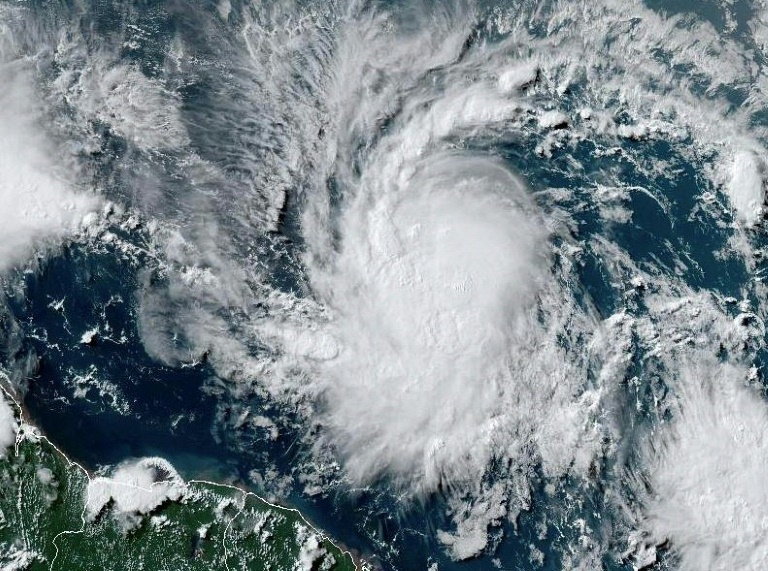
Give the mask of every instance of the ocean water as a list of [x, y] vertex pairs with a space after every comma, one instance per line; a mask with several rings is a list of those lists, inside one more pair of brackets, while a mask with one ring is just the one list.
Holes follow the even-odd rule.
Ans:
[[[185, 477], [222, 479], [248, 485], [262, 493], [270, 491], [250, 484], [247, 472], [267, 463], [290, 475], [303, 454], [300, 428], [268, 443], [248, 431], [226, 429], [228, 411], [214, 387], [225, 382], [205, 361], [186, 368], [164, 366], [145, 353], [137, 326], [136, 290], [140, 288], [146, 260], [124, 257], [110, 247], [97, 251], [75, 243], [41, 264], [39, 271], [23, 276], [23, 294], [12, 301], [10, 311], [22, 325], [23, 353], [34, 356], [37, 365], [26, 384], [24, 402], [34, 422], [70, 456], [91, 471], [132, 457], [161, 456], [170, 460]], [[675, 188], [675, 197], [666, 213], [642, 191], [629, 196], [633, 222], [615, 229], [605, 227], [588, 211], [579, 220], [584, 234], [595, 233], [623, 246], [637, 260], [648, 260], [672, 272], [681, 251], [691, 268], [685, 278], [691, 285], [736, 297], [747, 272], [737, 260], [724, 264], [713, 258], [713, 251], [723, 247], [727, 234], [718, 232], [714, 220], [685, 220], [698, 191], [692, 166], [675, 180], [650, 181], [641, 177], [627, 180], [633, 186], [658, 189], [661, 194]], [[376, 492], [308, 498], [298, 489], [288, 489], [282, 501], [300, 508], [312, 521], [355, 550], [390, 569], [424, 569], [427, 562], [438, 562], [440, 569], [488, 569], [488, 559], [456, 563], [445, 557], [433, 534], [436, 527], [448, 524], [439, 492], [419, 506], [405, 507]], [[522, 514], [516, 528], [506, 523], [495, 556], [508, 569], [529, 569], [530, 545], [535, 545], [546, 555], [545, 569], [562, 569], [561, 555], [538, 537], [536, 509]], [[601, 317], [610, 317], [623, 302], [605, 267], [609, 262], [588, 252], [578, 273], [585, 303], [594, 304]], [[577, 186], [579, 182], [555, 156], [543, 171], [510, 148], [502, 150], [510, 166], [541, 187]], [[87, 375], [92, 369], [95, 381], [108, 381], [108, 387], [87, 386], [85, 397], [73, 398], [74, 377]], [[598, 489], [579, 512], [599, 513], [606, 509]], [[81, 335], [96, 326], [102, 331], [109, 325], [109, 337], [100, 332], [92, 346], [81, 343]], [[275, 416], [285, 414], [254, 398], [253, 408]], [[547, 498], [540, 482], [533, 494], [542, 501], [557, 503], [565, 498]], [[632, 568], [606, 556], [604, 569]], [[594, 166], [595, 170], [621, 168], [621, 160]], [[654, 149], [663, 160], [670, 160], [670, 149]], [[276, 278], [299, 288], [288, 273]], [[380, 553], [383, 545], [396, 546], [389, 552]], [[51, 307], [58, 300], [64, 300], [63, 309]], [[564, 533], [553, 524], [549, 534]]]
[[[5, 276], [4, 368], [15, 378], [30, 418], [55, 444], [90, 471], [143, 455], [166, 457], [184, 477], [232, 481], [301, 510], [317, 526], [382, 569], [632, 569], [638, 557], [628, 537], [658, 548], [654, 569], [677, 568], [690, 538], [680, 531], [658, 532], [641, 482], [654, 482], [657, 432], [680, 416], [688, 363], [696, 360], [754, 368], [750, 383], [760, 388], [765, 358], [762, 221], [747, 225], [729, 203], [728, 182], [734, 149], [750, 148], [762, 162], [763, 120], [757, 77], [764, 63], [757, 5], [730, 3], [637, 2], [628, 7], [574, 2], [441, 3], [419, 2], [19, 2], [4, 22], [12, 45], [3, 58], [30, 62], [49, 135], [76, 166], [76, 188], [109, 201], [95, 230], [86, 229]], [[485, 407], [484, 385], [469, 373], [453, 385], [451, 351], [423, 357], [444, 379], [412, 397], [441, 404], [425, 416], [397, 396], [413, 389], [394, 375], [358, 386], [339, 379], [339, 370], [364, 375], [375, 360], [345, 370], [332, 363], [360, 338], [376, 340], [380, 324], [348, 324], [379, 292], [386, 300], [387, 275], [343, 254], [356, 249], [387, 252], [412, 236], [397, 227], [400, 206], [426, 187], [430, 197], [455, 196], [495, 205], [498, 191], [525, 214], [518, 221], [532, 236], [545, 227], [546, 254], [533, 253], [529, 280], [523, 232], [510, 242], [504, 224], [460, 263], [486, 255], [475, 279], [509, 259], [523, 260], [508, 286], [523, 301], [537, 282], [531, 309], [516, 297], [499, 330], [530, 309], [527, 331], [510, 333], [509, 352], [519, 357], [498, 393], [502, 408]], [[435, 449], [430, 418], [451, 407], [466, 440], [448, 429]], [[535, 71], [527, 82], [504, 92], [499, 78], [522, 61]], [[493, 164], [524, 182], [521, 191], [493, 188]], [[392, 325], [393, 345], [410, 343], [397, 326], [421, 315], [415, 304]], [[417, 210], [430, 224], [474, 210]], [[497, 223], [491, 210], [466, 220], [466, 231]], [[504, 426], [488, 438], [475, 426], [489, 418]], [[384, 211], [396, 237], [376, 242], [389, 229], [371, 214]], [[399, 460], [398, 442], [415, 446], [414, 460]], [[563, 112], [563, 125], [547, 123], [546, 112]], [[481, 359], [456, 362], [485, 371]], [[439, 477], [427, 479], [432, 457]]]

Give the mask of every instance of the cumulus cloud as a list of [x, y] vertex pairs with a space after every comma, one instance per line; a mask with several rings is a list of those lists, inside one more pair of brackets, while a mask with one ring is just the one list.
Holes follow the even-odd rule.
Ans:
[[645, 507], [645, 524], [656, 542], [670, 541], [672, 549], [679, 557], [681, 571], [728, 571], [732, 570], [755, 571], [765, 569], [768, 562], [768, 496], [764, 482], [768, 479], [768, 403], [757, 389], [746, 384], [746, 370], [718, 365], [708, 368], [696, 367], [686, 375], [682, 382], [680, 405], [671, 423], [661, 427], [649, 443], [650, 451], [646, 460], [651, 494]]
[[111, 64], [107, 55], [93, 57], [90, 66], [83, 69], [68, 69], [69, 60], [83, 56], [77, 51], [82, 48], [76, 44], [61, 43], [58, 56], [64, 68], [55, 86], [79, 112], [110, 125], [115, 132], [143, 149], [179, 148], [188, 143], [188, 135], [181, 118], [179, 97], [160, 82], [149, 78], [136, 67], [122, 64]]
[[126, 462], [118, 466], [109, 477], [93, 477], [87, 486], [87, 499], [84, 513], [86, 520], [93, 521], [111, 500], [113, 503], [113, 514], [124, 523], [125, 527], [131, 527], [139, 521], [141, 515], [150, 513], [165, 502], [178, 500], [186, 494], [186, 485], [171, 464], [161, 458], [145, 458], [139, 460]]
[[[294, 567], [295, 571], [311, 571], [318, 567], [318, 562], [325, 558], [330, 557], [330, 565], [333, 565], [333, 559], [324, 548], [321, 543], [321, 538], [315, 533], [302, 524], [297, 522], [294, 526], [297, 535], [296, 540], [300, 547], [298, 557]], [[328, 562], [320, 568], [324, 569], [328, 566]]]
[[509, 93], [514, 93], [519, 90], [531, 85], [535, 82], [539, 72], [538, 64], [534, 62], [523, 62], [513, 66], [499, 74], [498, 83], [499, 88], [502, 92]]

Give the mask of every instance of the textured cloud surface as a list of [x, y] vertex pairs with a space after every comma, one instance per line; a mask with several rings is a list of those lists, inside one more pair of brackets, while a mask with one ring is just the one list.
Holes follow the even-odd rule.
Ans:
[[117, 467], [111, 477], [96, 477], [89, 482], [87, 491], [88, 495], [85, 510], [85, 518], [90, 521], [96, 518], [103, 509], [110, 501], [114, 502], [114, 512], [116, 516], [124, 518], [127, 526], [139, 520], [136, 515], [149, 513], [168, 500], [179, 500], [186, 492], [186, 486], [176, 471], [166, 460], [159, 458], [145, 458], [137, 461], [126, 462]]
[[726, 571], [730, 570], [757, 571], [768, 566], [768, 491], [764, 483], [768, 480], [768, 403], [755, 387], [746, 386], [745, 370], [716, 367], [711, 371], [695, 370], [686, 381], [680, 408], [671, 424], [660, 429], [657, 440], [652, 443], [650, 484], [653, 496], [647, 511], [647, 523], [657, 541], [670, 540], [672, 548], [679, 556], [681, 571]]
[[544, 239], [520, 182], [494, 162], [450, 156], [428, 165], [396, 192], [384, 196], [370, 207], [356, 204], [345, 213], [343, 247], [333, 270], [322, 284], [323, 294], [338, 313], [331, 330], [342, 344], [341, 354], [326, 366], [331, 379], [327, 396], [330, 420], [350, 457], [350, 469], [358, 476], [368, 476], [384, 467], [399, 473], [441, 466], [446, 458], [483, 453], [497, 416], [499, 399], [517, 380], [510, 377], [511, 352], [529, 325], [528, 317], [544, 260], [541, 252]]
[[732, 169], [732, 177], [728, 189], [732, 203], [738, 216], [745, 224], [752, 226], [761, 219], [765, 200], [765, 194], [763, 176], [763, 166], [757, 156], [752, 151], [739, 151], [734, 158]]
[[63, 164], [57, 163], [58, 147], [49, 141], [41, 126], [43, 118], [38, 105], [31, 66], [20, 60], [5, 62], [4, 44], [0, 38], [0, 110], [0, 202], [3, 206], [0, 224], [0, 270], [23, 260], [35, 245], [45, 239], [56, 239], [76, 230], [86, 214], [97, 206], [95, 197], [74, 192]]
[[4, 456], [8, 453], [9, 449], [16, 441], [17, 433], [19, 428], [14, 411], [6, 395], [0, 392], [0, 456]]
[[[470, 135], [478, 128], [497, 129], [518, 117], [522, 104], [510, 96], [510, 80], [500, 86], [496, 66], [481, 52], [460, 63], [467, 15], [461, 11], [436, 17], [434, 30], [412, 34], [371, 16], [350, 23], [340, 34], [334, 80], [327, 97], [339, 107], [326, 136], [335, 140], [334, 180], [342, 199], [336, 212], [329, 211], [327, 188], [307, 195], [301, 227], [308, 243], [304, 258], [311, 290], [323, 311], [321, 321], [307, 332], [306, 321], [296, 323], [301, 334], [270, 322], [261, 331], [282, 340], [283, 351], [309, 371], [311, 390], [319, 396], [318, 418], [327, 429], [320, 440], [340, 451], [348, 475], [355, 483], [368, 483], [385, 476], [414, 491], [432, 492], [443, 482], [449, 487], [477, 481], [493, 457], [515, 457], [521, 464], [541, 458], [547, 473], [562, 474], [584, 450], [575, 470], [588, 466], [598, 427], [587, 422], [595, 396], [586, 396], [583, 374], [575, 373], [584, 365], [557, 346], [556, 338], [590, 329], [591, 318], [576, 307], [571, 294], [553, 275], [554, 266], [551, 240], [558, 224], [546, 219], [528, 187], [497, 158], [454, 147], [453, 138]], [[356, 165], [356, 147], [365, 139], [370, 145], [363, 161]], [[383, 133], [371, 128], [383, 115], [391, 118]], [[428, 70], [438, 70], [435, 86], [421, 82]], [[461, 79], [468, 69], [479, 76], [469, 85]], [[554, 416], [564, 419], [557, 427], [548, 420]]]

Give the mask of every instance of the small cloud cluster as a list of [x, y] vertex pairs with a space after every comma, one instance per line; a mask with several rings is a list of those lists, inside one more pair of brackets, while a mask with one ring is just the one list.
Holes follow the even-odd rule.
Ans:
[[186, 485], [171, 464], [161, 458], [145, 458], [137, 461], [126, 462], [118, 466], [109, 477], [95, 477], [89, 482], [84, 516], [87, 521], [92, 521], [101, 514], [105, 507], [111, 502], [113, 515], [119, 519], [127, 529], [141, 522], [141, 516], [150, 513], [167, 501], [176, 501], [184, 497], [187, 492]]

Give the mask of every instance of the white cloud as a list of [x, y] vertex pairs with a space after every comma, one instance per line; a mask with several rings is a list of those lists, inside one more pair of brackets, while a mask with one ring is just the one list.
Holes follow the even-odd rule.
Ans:
[[[604, 392], [615, 392], [632, 357], [634, 340], [618, 336], [632, 327], [651, 358], [691, 346], [714, 346], [708, 305], [696, 297], [680, 302], [681, 289], [669, 288], [672, 308], [648, 305], [648, 320], [625, 318], [602, 328], [603, 340], [594, 344], [595, 316], [571, 297], [576, 278], [567, 265], [578, 265], [585, 246], [606, 262], [606, 273], [628, 253], [572, 242], [562, 248], [557, 269], [550, 261], [552, 226], [576, 224], [540, 191], [537, 198], [551, 208], [547, 221], [527, 199], [529, 191], [495, 161], [466, 150], [465, 143], [515, 144], [563, 121], [563, 100], [589, 112], [569, 114], [571, 129], [549, 133], [546, 138], [563, 151], [584, 139], [595, 142], [597, 153], [614, 153], [620, 143], [633, 167], [650, 180], [666, 168], [664, 160], [645, 165], [620, 138], [660, 138], [675, 145], [673, 155], [691, 162], [713, 156], [701, 169], [703, 190], [722, 188], [742, 176], [733, 206], [750, 216], [757, 199], [757, 152], [731, 161], [734, 142], [749, 126], [748, 110], [724, 103], [716, 94], [748, 77], [753, 64], [706, 23], [658, 15], [639, 1], [609, 1], [583, 4], [555, 2], [518, 15], [500, 14], [494, 24], [513, 32], [505, 39], [462, 52], [472, 14], [430, 15], [430, 26], [409, 25], [404, 32], [386, 15], [356, 14], [336, 27], [314, 26], [312, 17], [293, 27], [250, 22], [243, 33], [248, 47], [242, 70], [252, 70], [258, 104], [222, 107], [226, 130], [238, 129], [241, 114], [269, 136], [269, 155], [240, 154], [229, 145], [218, 153], [249, 169], [253, 186], [238, 193], [237, 211], [277, 212], [279, 188], [299, 188], [308, 295], [299, 297], [268, 290], [255, 269], [260, 308], [250, 322], [226, 323], [216, 310], [231, 305], [217, 280], [225, 274], [224, 265], [202, 272], [181, 270], [168, 293], [147, 292], [142, 307], [143, 339], [154, 356], [175, 364], [182, 359], [168, 342], [179, 328], [197, 347], [211, 348], [211, 363], [230, 379], [234, 398], [250, 390], [270, 390], [274, 399], [300, 403], [308, 422], [322, 421], [321, 442], [337, 449], [352, 480], [367, 483], [388, 475], [417, 490], [431, 490], [442, 480], [451, 488], [480, 477], [490, 457], [497, 454], [516, 467], [540, 461], [546, 476], [586, 471], [600, 450], [602, 422], [619, 424], [601, 409]], [[94, 116], [107, 118], [126, 103], [120, 98], [147, 85], [121, 68], [109, 78], [129, 84], [114, 96], [105, 87], [99, 104], [80, 103]], [[453, 543], [483, 549], [482, 526], [463, 525], [458, 515]], [[143, 133], [129, 126], [136, 116], [114, 119], [116, 129], [141, 146]], [[591, 208], [595, 203], [570, 189], [549, 189], [574, 199], [573, 208]], [[664, 289], [674, 281], [652, 267], [644, 283]], [[622, 188], [624, 173], [605, 171], [598, 178], [607, 187]], [[196, 311], [179, 302], [194, 290], [204, 309]], [[633, 295], [620, 270], [606, 280]], [[227, 207], [218, 198], [205, 205], [212, 219]], [[253, 349], [265, 343], [283, 354], [274, 360]], [[539, 74], [541, 81], [522, 94], [519, 88]], [[630, 220], [629, 210], [613, 210], [613, 219]], [[574, 174], [589, 168], [572, 155]], [[600, 354], [566, 350], [568, 343]], [[189, 269], [199, 260], [176, 257]], [[687, 69], [692, 81], [682, 81], [678, 69]], [[733, 336], [746, 334], [734, 325]]]
[[465, 560], [477, 555], [485, 549], [489, 541], [488, 532], [489, 525], [500, 522], [507, 514], [505, 491], [502, 483], [498, 482], [491, 487], [480, 492], [475, 502], [463, 502], [454, 498], [452, 510], [456, 512], [454, 518], [457, 528], [453, 534], [438, 529], [437, 537], [447, 548], [453, 560]]
[[150, 513], [165, 502], [180, 500], [187, 492], [186, 485], [171, 464], [161, 458], [145, 458], [135, 461], [126, 462], [118, 466], [109, 477], [93, 477], [88, 485], [85, 512], [85, 519], [92, 522], [109, 502], [114, 501], [113, 514], [121, 520], [127, 528], [137, 523], [139, 515]]
[[294, 527], [296, 534], [296, 540], [300, 547], [299, 553], [294, 567], [294, 571], [311, 571], [317, 568], [318, 561], [326, 559], [320, 568], [325, 569], [333, 565], [332, 557], [324, 548], [321, 543], [321, 538], [315, 533], [302, 524], [297, 522]]
[[0, 119], [0, 253], [0, 271], [20, 262], [47, 239], [55, 240], [77, 231], [84, 216], [98, 206], [94, 196], [73, 190], [73, 184], [65, 170], [66, 165], [59, 160], [60, 150], [47, 136], [41, 126], [43, 118], [40, 109], [30, 64], [23, 61], [7, 61], [0, 44]]
[[170, 148], [179, 149], [188, 143], [188, 134], [181, 117], [179, 96], [157, 80], [149, 78], [133, 65], [111, 64], [107, 55], [96, 55], [91, 58], [90, 65], [82, 69], [67, 69], [70, 60], [81, 57], [79, 44], [62, 44], [58, 46], [58, 57], [64, 68], [55, 85], [62, 95], [83, 115], [109, 124], [114, 131], [142, 149], [152, 150]]
[[0, 456], [4, 456], [10, 447], [15, 443], [19, 427], [12, 405], [8, 402], [8, 398], [0, 391]]
[[746, 386], [746, 370], [715, 365], [710, 367], [694, 367], [682, 380], [680, 405], [671, 423], [660, 428], [650, 441], [647, 465], [651, 494], [645, 506], [645, 525], [656, 543], [669, 539], [672, 549], [680, 556], [680, 571], [732, 571], [759, 571], [768, 567], [768, 491], [764, 483], [768, 480], [768, 403], [755, 387]]
[[[527, 186], [498, 160], [452, 149], [451, 139], [473, 132], [478, 127], [498, 129], [519, 117], [522, 102], [500, 91], [494, 54], [477, 54], [464, 65], [448, 71], [442, 88], [434, 91], [418, 86], [404, 102], [380, 140], [371, 143], [359, 174], [355, 172], [356, 147], [375, 131], [370, 125], [391, 110], [392, 101], [429, 71], [455, 60], [464, 42], [462, 14], [449, 22], [438, 21], [437, 30], [400, 37], [376, 19], [350, 25], [342, 35], [336, 81], [328, 98], [339, 106], [333, 134], [336, 147], [337, 183], [344, 199], [337, 218], [330, 217], [326, 189], [307, 195], [302, 228], [307, 244], [305, 262], [313, 295], [321, 309], [256, 325], [257, 333], [281, 351], [285, 360], [275, 368], [282, 372], [302, 368], [310, 374], [294, 378], [299, 392], [317, 397], [318, 420], [326, 427], [319, 441], [340, 451], [348, 475], [355, 483], [368, 483], [385, 476], [412, 492], [433, 492], [441, 482], [458, 487], [481, 476], [492, 457], [514, 458], [520, 465], [541, 460], [549, 476], [587, 468], [598, 448], [600, 424], [587, 422], [598, 406], [586, 394], [584, 364], [564, 350], [557, 340], [573, 335], [590, 336], [596, 322], [575, 303], [563, 280], [555, 279], [550, 240], [558, 222], [545, 221]], [[479, 70], [481, 61], [494, 63], [469, 85], [462, 80], [465, 69]], [[287, 384], [275, 382], [274, 393], [283, 395]], [[338, 229], [338, 243], [332, 244], [330, 228]], [[551, 418], [567, 418], [563, 426], [555, 426]]]
[[503, 71], [499, 76], [498, 81], [498, 86], [501, 91], [505, 93], [514, 93], [519, 90], [534, 83], [537, 77], [539, 69], [537, 63], [533, 62], [524, 62], [513, 66], [508, 69]]
[[[568, 120], [559, 104], [573, 84], [584, 88], [568, 94], [590, 110], [566, 132], [550, 133], [547, 140], [593, 139], [606, 151], [622, 137], [657, 137], [676, 142], [689, 136], [707, 150], [729, 143], [748, 123], [738, 109], [722, 124], [722, 105], [703, 99], [675, 75], [673, 66], [689, 66], [714, 89], [740, 79], [749, 66], [732, 43], [722, 41], [710, 25], [661, 16], [638, 2], [606, 2], [580, 6], [560, 2], [508, 22], [508, 39], [462, 53], [471, 14], [431, 14], [428, 33], [410, 25], [403, 34], [385, 15], [358, 15], [340, 27], [331, 60], [326, 99], [329, 115], [320, 152], [310, 159], [320, 166], [317, 185], [303, 195], [303, 232], [311, 293], [320, 307], [307, 312], [309, 302], [274, 305], [276, 318], [255, 324], [256, 336], [284, 352], [285, 361], [269, 368], [267, 386], [282, 397], [293, 389], [282, 375], [290, 376], [297, 363], [309, 374], [295, 376], [293, 391], [320, 397], [320, 418], [327, 429], [325, 440], [340, 450], [353, 481], [368, 482], [386, 474], [420, 489], [432, 489], [441, 478], [452, 483], [479, 476], [490, 456], [501, 455], [524, 463], [520, 450], [534, 450], [548, 476], [587, 469], [600, 447], [602, 387], [585, 387], [590, 365], [563, 348], [567, 336], [588, 344], [596, 328], [590, 309], [572, 303], [573, 276], [549, 263], [552, 228], [546, 228], [528, 199], [529, 191], [494, 161], [461, 149], [464, 141], [527, 130], [543, 130]], [[547, 25], [546, 37], [527, 33], [529, 19]], [[718, 162], [712, 181], [720, 187], [726, 169]], [[614, 115], [621, 111], [634, 127], [622, 129]], [[519, 88], [539, 75], [542, 80], [524, 95]], [[657, 55], [668, 48], [676, 51], [673, 63]], [[330, 198], [326, 184], [330, 172], [337, 188]], [[712, 52], [713, 58], [700, 59], [702, 45]], [[597, 376], [607, 384], [616, 380], [607, 373]]]
[[449, 156], [427, 166], [400, 190], [369, 204], [368, 196], [345, 212], [342, 251], [329, 276], [317, 276], [317, 289], [337, 315], [329, 330], [344, 346], [338, 358], [326, 361], [328, 421], [345, 445], [349, 470], [363, 480], [384, 469], [406, 474], [414, 469], [427, 472], [434, 463], [438, 479], [445, 460], [481, 452], [506, 383], [517, 382], [509, 377], [509, 350], [530, 325], [527, 316], [532, 307], [544, 259], [542, 249], [544, 239], [529, 205], [521, 207], [517, 202], [525, 203], [525, 191], [517, 180], [495, 163]]
[[753, 225], [761, 219], [765, 197], [763, 174], [763, 165], [756, 155], [751, 151], [741, 150], [736, 153], [733, 160], [731, 178], [728, 188], [731, 202], [739, 219], [749, 226]]
[[568, 117], [562, 112], [555, 110], [551, 110], [542, 113], [539, 117], [539, 122], [542, 128], [547, 129], [555, 128], [555, 127], [567, 125], [568, 121]]

